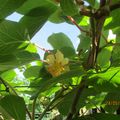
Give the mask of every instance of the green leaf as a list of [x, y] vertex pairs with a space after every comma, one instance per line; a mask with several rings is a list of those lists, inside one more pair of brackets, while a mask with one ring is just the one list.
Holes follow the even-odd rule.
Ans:
[[33, 53], [37, 53], [37, 49], [35, 44], [30, 43], [25, 50], [30, 52]]
[[3, 21], [0, 25], [0, 52], [1, 50], [0, 55], [9, 54], [20, 51], [25, 48], [28, 44], [28, 42], [26, 42], [28, 39], [27, 33], [25, 28], [23, 26], [16, 22], [8, 21], [4, 20], [6, 21]]
[[86, 34], [82, 33], [81, 35], [80, 33], [79, 39], [80, 37], [80, 42], [78, 47], [77, 50], [78, 51], [82, 49], [85, 53], [85, 51], [90, 49], [91, 40], [90, 36], [86, 36]]
[[39, 93], [49, 89], [58, 83], [67, 80], [65, 79], [69, 79], [76, 76], [82, 76], [85, 72], [83, 70], [79, 69], [77, 70], [73, 70], [66, 73], [59, 75], [61, 76], [55, 77], [54, 77], [45, 81], [45, 79], [42, 83], [41, 81], [40, 87], [37, 91], [31, 98], [32, 99], [39, 94]]
[[63, 99], [59, 101], [61, 101], [57, 106], [58, 109], [60, 113], [61, 114], [65, 116], [66, 116], [69, 111], [69, 110], [71, 107], [74, 96], [76, 92], [75, 88], [74, 90], [70, 91], [71, 92], [66, 94], [68, 95], [66, 95], [62, 98]]
[[120, 46], [115, 46], [113, 49], [111, 61], [112, 66], [117, 66], [115, 67], [120, 66]]
[[4, 55], [0, 55], [0, 71], [8, 70], [14, 68], [15, 68], [22, 65], [28, 64], [30, 62], [40, 59], [38, 54], [32, 53], [26, 51], [23, 51], [19, 52], [15, 54]]
[[13, 70], [9, 70], [7, 71], [2, 73], [1, 76], [4, 80], [9, 81], [13, 80], [15, 78], [16, 74], [17, 73]]
[[[91, 85], [93, 85], [95, 89], [96, 91], [101, 92], [118, 92], [120, 89], [120, 85], [115, 86], [115, 84], [110, 82], [111, 81], [107, 81], [104, 79], [96, 78], [96, 82], [93, 84], [93, 81], [91, 81]], [[95, 79], [94, 78], [94, 80], [95, 80]]]
[[[120, 33], [119, 35], [120, 31], [120, 27], [119, 26], [112, 30], [114, 32], [112, 33], [116, 35], [116, 41], [115, 39], [116, 43], [120, 43], [120, 38], [119, 40], [120, 36]], [[118, 48], [120, 46], [115, 46]], [[119, 51], [119, 50], [118, 49], [118, 51]]]
[[50, 89], [42, 93], [42, 96], [49, 97], [53, 95], [55, 95], [55, 93], [59, 91], [61, 88], [60, 86], [57, 86], [53, 87]]
[[[55, 11], [53, 10], [56, 10], [57, 7], [56, 4], [55, 4], [50, 0], [43, 0], [45, 1], [41, 0], [35, 0], [37, 1], [31, 0], [27, 0], [17, 11], [22, 14], [26, 14], [25, 15], [31, 12], [32, 11], [36, 10], [36, 8], [41, 8], [41, 9], [42, 10], [42, 8], [45, 8], [46, 8], [46, 10], [44, 9], [46, 12], [47, 9], [48, 13]], [[44, 14], [45, 16], [44, 12], [45, 11], [38, 11], [43, 15]], [[32, 14], [33, 16], [35, 15], [33, 14]]]
[[52, 34], [50, 37], [49, 35], [48, 41], [52, 46], [54, 49], [58, 49], [63, 53], [65, 57], [70, 57], [74, 55], [75, 55], [75, 50], [73, 45], [70, 39], [63, 33], [56, 33]]
[[102, 49], [98, 55], [97, 60], [97, 64], [102, 68], [108, 68], [110, 65], [110, 61], [112, 50], [113, 47], [109, 46], [110, 47], [106, 47]]
[[24, 102], [23, 98], [16, 96], [12, 95], [8, 95], [6, 96], [0, 100], [0, 106], [16, 120], [25, 120], [26, 118], [25, 106], [25, 102]]
[[112, 29], [116, 27], [120, 26], [120, 21], [119, 23], [120, 16], [118, 16], [120, 13], [119, 9], [115, 9], [117, 10], [113, 10], [111, 13], [109, 18], [113, 17], [112, 18], [111, 22], [110, 22], [104, 27], [105, 31], [107, 29]]
[[89, 17], [85, 16], [84, 16], [80, 22], [79, 25], [82, 26], [89, 26]]
[[60, 5], [63, 11], [66, 15], [68, 15], [72, 16], [78, 14], [79, 10], [79, 7], [75, 4], [74, 0], [61, 0], [60, 3]]
[[2, 19], [6, 17], [12, 13], [16, 11], [15, 10], [21, 6], [26, 0], [0, 0], [0, 19]]
[[[4, 119], [9, 120], [13, 118], [0, 106], [0, 112], [1, 112]], [[1, 118], [1, 117], [0, 116], [0, 118]]]
[[70, 39], [63, 33], [56, 33], [52, 34], [50, 37], [49, 35], [48, 42], [54, 47], [52, 48], [59, 49], [63, 47], [67, 47], [65, 46], [69, 47], [74, 48], [72, 43]]
[[[63, 99], [59, 101], [61, 101], [57, 106], [59, 110], [59, 111], [61, 114], [66, 116], [68, 113], [71, 107], [75, 94], [77, 91], [76, 92], [77, 89], [76, 88], [74, 89], [71, 91], [69, 91], [71, 92], [66, 94], [68, 95], [66, 95], [62, 98]], [[83, 107], [86, 106], [87, 103], [85, 102], [89, 100], [87, 98], [92, 95], [96, 95], [96, 91], [92, 88], [84, 88], [83, 91], [80, 92], [82, 92], [78, 101], [78, 103], [76, 109], [78, 110]]]
[[38, 85], [40, 89], [41, 84], [42, 85], [48, 80], [52, 78], [51, 74], [49, 73], [48, 72], [45, 67], [44, 65], [40, 70], [39, 73], [39, 78], [36, 78], [32, 80], [31, 79], [30, 86], [36, 86], [37, 89], [35, 90], [38, 90]]
[[[98, 77], [104, 80], [105, 81], [107, 81], [114, 84], [120, 84], [120, 79], [119, 81], [120, 75], [120, 67], [111, 67], [111, 68], [104, 72], [98, 73], [93, 75], [94, 78]], [[91, 78], [92, 78], [92, 77], [91, 76]]]
[[[89, 110], [93, 108], [96, 108], [96, 105], [98, 107], [102, 106], [102, 103], [105, 98], [105, 97], [107, 93], [103, 92], [97, 92], [98, 94], [94, 95], [96, 94], [92, 94], [86, 97], [89, 99], [87, 99], [87, 103], [85, 107], [86, 107], [87, 110]], [[94, 91], [96, 92], [95, 90]]]
[[[107, 39], [109, 34], [109, 30], [104, 31], [101, 33], [104, 35], [101, 36], [100, 43], [100, 48], [104, 47], [105, 45], [106, 47]], [[108, 46], [109, 46], [109, 45], [108, 44]]]
[[57, 6], [48, 0], [36, 0], [36, 2], [33, 1], [35, 0], [28, 0], [18, 11], [23, 14], [25, 14], [25, 16], [20, 20], [20, 24], [21, 23], [25, 26], [27, 27], [30, 37], [33, 37], [38, 30], [41, 29], [41, 28], [50, 16], [52, 14], [56, 11], [57, 7]]
[[109, 18], [106, 18], [104, 25], [105, 26], [109, 24], [111, 21], [112, 23], [112, 17], [107, 17]]
[[50, 16], [49, 21], [55, 23], [61, 23], [65, 21], [65, 19], [63, 17], [64, 15], [61, 9], [60, 8], [58, 9]]
[[23, 73], [26, 78], [31, 78], [32, 77], [36, 78], [40, 76], [39, 75], [41, 67], [39, 66], [33, 66], [29, 67], [28, 69], [26, 69], [24, 73]]

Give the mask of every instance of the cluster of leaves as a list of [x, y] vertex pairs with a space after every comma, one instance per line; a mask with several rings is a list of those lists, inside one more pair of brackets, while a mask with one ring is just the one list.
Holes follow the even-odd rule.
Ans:
[[[119, 23], [120, 4], [119, 0], [71, 0], [11, 0], [0, 0], [0, 70], [0, 119], [7, 119], [24, 120], [26, 119], [35, 120], [35, 116], [40, 120], [44, 118], [53, 119], [64, 119], [64, 117], [68, 120], [78, 120], [91, 119], [102, 120], [106, 119], [115, 120], [120, 119], [118, 115], [113, 115], [120, 107], [120, 92], [119, 94], [120, 86], [120, 55], [120, 43], [119, 39], [120, 35], [120, 21]], [[59, 24], [59, 23], [66, 22], [69, 24], [73, 24], [81, 30], [81, 34], [79, 35], [80, 41], [79, 45], [74, 48], [73, 44], [69, 38], [63, 33], [55, 33], [48, 37], [48, 42], [54, 49], [50, 51], [54, 53], [59, 49], [64, 55], [64, 57], [69, 58], [69, 63], [70, 71], [53, 78], [47, 70], [46, 71], [45, 63], [41, 62], [40, 57], [37, 53], [36, 46], [30, 42], [32, 38], [42, 27], [47, 21]], [[102, 113], [89, 115], [83, 113], [78, 114], [81, 109], [91, 110], [95, 107], [98, 111], [102, 107], [103, 110], [109, 114]], [[23, 15], [23, 17], [17, 22], [6, 20], [6, 17], [15, 12]], [[22, 72], [24, 77], [21, 80], [16, 71]], [[115, 38], [110, 38], [111, 32], [117, 36]], [[46, 53], [44, 58], [46, 58], [48, 53]], [[56, 111], [51, 114], [51, 113], [54, 109]]]

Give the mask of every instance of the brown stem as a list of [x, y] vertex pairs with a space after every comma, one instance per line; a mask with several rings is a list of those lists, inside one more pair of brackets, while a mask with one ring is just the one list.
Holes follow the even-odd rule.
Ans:
[[32, 116], [31, 120], [35, 120], [35, 107], [37, 99], [36, 97], [33, 101], [32, 112]]
[[[96, 15], [95, 13], [94, 16], [91, 17], [91, 21], [92, 37], [92, 48], [89, 55], [88, 62], [86, 68], [87, 66], [87, 69], [93, 68], [94, 67], [96, 62], [97, 56], [99, 50], [99, 46], [101, 34], [102, 29], [106, 16], [105, 14], [105, 16], [100, 14], [100, 19], [97, 19], [95, 15]], [[77, 91], [74, 97], [70, 111], [68, 114], [67, 118], [65, 119], [68, 120], [72, 120], [73, 116], [76, 112], [76, 108], [78, 103], [79, 98], [82, 92], [85, 87], [85, 81], [82, 80], [82, 81], [79, 86]], [[98, 10], [98, 12], [97, 15], [99, 12]], [[101, 10], [100, 12], [102, 13]]]
[[75, 18], [70, 17], [72, 16], [67, 16], [68, 19], [76, 26], [79, 30], [88, 34], [89, 34], [89, 31], [87, 31], [83, 29], [78, 25], [74, 19]]
[[107, 13], [104, 14], [104, 10], [108, 12], [110, 12], [106, 9], [100, 9], [105, 6], [106, 2], [106, 0], [100, 0], [100, 8], [94, 15], [94, 17], [91, 17], [91, 22], [92, 36], [92, 47], [88, 58], [88, 62], [89, 64], [88, 69], [90, 68], [94, 68], [96, 64], [97, 57], [99, 50], [99, 48], [100, 40], [102, 32], [102, 28], [104, 24], [104, 22], [108, 14], [109, 13], [105, 14]]
[[52, 53], [50, 51], [36, 44], [34, 44], [35, 46], [47, 53]]
[[92, 44], [89, 55], [86, 68], [89, 69], [93, 67], [95, 62], [96, 50], [95, 46], [96, 46], [95, 34], [96, 32], [95, 20], [92, 16], [90, 19], [91, 29], [92, 43]]

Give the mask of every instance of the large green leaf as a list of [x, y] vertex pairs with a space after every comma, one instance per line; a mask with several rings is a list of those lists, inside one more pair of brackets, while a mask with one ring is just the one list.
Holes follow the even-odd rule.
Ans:
[[25, 106], [25, 102], [24, 102], [23, 98], [16, 96], [12, 95], [8, 95], [6, 96], [0, 100], [0, 106], [16, 120], [25, 120], [26, 118]]
[[50, 37], [49, 35], [48, 41], [52, 46], [54, 49], [59, 49], [63, 47], [69, 47], [73, 48], [73, 45], [69, 38], [63, 33], [56, 33], [52, 34]]
[[17, 73], [13, 70], [9, 70], [7, 71], [2, 73], [1, 76], [4, 80], [9, 81], [13, 80], [15, 78], [16, 74]]
[[[45, 1], [41, 0], [27, 0], [17, 11], [22, 14], [28, 14], [31, 10], [35, 10], [35, 8], [42, 8], [40, 9], [45, 8], [47, 8], [45, 9], [49, 12], [52, 12], [53, 9], [53, 12], [56, 8], [57, 7], [56, 4], [55, 4], [50, 0], [43, 0]], [[42, 13], [42, 16], [44, 14], [45, 16], [44, 11], [40, 11], [38, 12]], [[32, 14], [33, 16], [35, 15], [33, 14]]]
[[57, 6], [48, 0], [35, 0], [37, 1], [33, 0], [29, 0], [17, 11], [23, 14], [25, 14], [25, 15], [20, 21], [23, 25], [27, 27], [30, 37], [33, 37], [35, 34], [43, 25], [47, 20], [51, 14], [52, 14], [56, 11], [57, 7]]
[[113, 49], [111, 61], [112, 66], [117, 66], [115, 67], [120, 66], [120, 46], [115, 46]]
[[90, 36], [86, 36], [86, 34], [82, 33], [81, 35], [80, 33], [79, 39], [80, 37], [80, 42], [78, 47], [77, 50], [80, 51], [78, 50], [83, 50], [85, 53], [87, 49], [88, 51], [90, 48], [91, 40]]
[[41, 15], [43, 16], [34, 17], [28, 16], [24, 16], [20, 21], [21, 24], [25, 26], [28, 30], [29, 34], [31, 38], [40, 30], [38, 29], [41, 29], [43, 25], [44, 25], [48, 18], [47, 14], [46, 16], [44, 15], [45, 16]]
[[95, 90], [98, 92], [106, 92], [104, 93], [113, 92], [118, 92], [120, 89], [120, 85], [115, 86], [115, 84], [110, 82], [111, 81], [106, 81], [106, 80], [99, 78], [94, 79], [95, 82], [93, 84], [93, 81], [91, 81], [91, 85], [93, 85]]
[[97, 60], [97, 64], [102, 68], [108, 68], [110, 65], [110, 60], [112, 51], [112, 47], [110, 46], [108, 47], [106, 47], [102, 49], [98, 55]]
[[[76, 90], [78, 89], [73, 89], [71, 92], [63, 97], [61, 101], [60, 99], [60, 102], [57, 106], [59, 110], [59, 112], [63, 115], [67, 115], [70, 109], [75, 95], [77, 91]], [[77, 108], [76, 106], [77, 110], [78, 110], [83, 107], [86, 106], [87, 102], [89, 102], [87, 98], [92, 95], [92, 96], [97, 94], [97, 92], [93, 89], [95, 88], [84, 88], [82, 92], [81, 90], [82, 93], [79, 94], [81, 94], [79, 100], [78, 101]]]
[[[116, 43], [120, 44], [118, 43], [120, 43], [120, 38], [119, 40], [120, 36], [120, 27], [119, 26], [112, 30], [114, 32], [112, 33], [116, 35]], [[117, 47], [118, 49], [119, 46], [114, 47], [116, 48]], [[119, 52], [119, 49], [118, 50]]]
[[104, 80], [105, 81], [107, 81], [114, 84], [120, 84], [120, 78], [119, 80], [120, 76], [120, 67], [111, 67], [111, 68], [104, 72], [99, 73], [92, 75], [91, 79], [93, 77], [94, 78], [98, 77]]
[[40, 59], [38, 54], [32, 53], [26, 51], [23, 51], [19, 52], [15, 54], [1, 55], [0, 56], [0, 71], [8, 70], [14, 68], [15, 68], [21, 65], [28, 64], [28, 63], [33, 61], [38, 60]]
[[[76, 92], [75, 88], [74, 91], [73, 89], [70, 93], [66, 93], [68, 94], [66, 95], [62, 98], [61, 97], [62, 101], [61, 99], [60, 102], [57, 106], [58, 109], [60, 113], [61, 114], [65, 116], [66, 116], [69, 111], [69, 110], [71, 107], [74, 96]], [[84, 102], [84, 101], [83, 100], [83, 102]], [[82, 103], [81, 102], [81, 104], [82, 104]], [[77, 106], [78, 108], [78, 105]]]
[[24, 42], [28, 40], [27, 33], [26, 29], [23, 26], [16, 22], [8, 21], [3, 21], [0, 25], [0, 55], [9, 54], [20, 51], [23, 47], [23, 49], [29, 44], [26, 42]]
[[[9, 120], [13, 118], [6, 112], [8, 111], [5, 111], [0, 105], [0, 111], [4, 119]], [[1, 118], [1, 117], [0, 116], [0, 118]]]
[[79, 53], [80, 59], [83, 63], [84, 64], [86, 64], [86, 62], [88, 58], [90, 48], [91, 40], [90, 36], [87, 35], [83, 33], [78, 36], [80, 38], [80, 42], [77, 49], [78, 53]]
[[31, 99], [32, 99], [39, 94], [39, 93], [49, 89], [55, 85], [60, 82], [63, 82], [67, 79], [69, 79], [76, 76], [82, 76], [85, 72], [83, 70], [79, 69], [77, 70], [73, 70], [63, 74], [57, 77], [54, 77], [45, 81], [45, 80], [41, 82], [40, 87], [37, 91], [32, 97]]
[[39, 77], [39, 75], [41, 67], [39, 66], [32, 66], [28, 68], [27, 68], [25, 72], [24, 71], [24, 75], [26, 78], [37, 77], [35, 78]]
[[15, 12], [15, 10], [21, 6], [26, 0], [0, 0], [0, 19], [4, 18], [14, 12]]
[[49, 21], [55, 23], [61, 23], [65, 21], [64, 16], [63, 18], [64, 15], [60, 7], [59, 9], [58, 9], [50, 16]]
[[84, 16], [80, 22], [79, 25], [82, 26], [89, 26], [89, 17], [85, 16]]
[[50, 37], [49, 35], [48, 41], [52, 46], [54, 49], [59, 49], [65, 56], [66, 57], [70, 57], [74, 55], [75, 53], [74, 47], [70, 39], [63, 33], [56, 33], [52, 34]]
[[119, 23], [120, 17], [120, 16], [117, 16], [120, 14], [120, 10], [119, 9], [115, 9], [117, 10], [112, 11], [109, 18], [108, 19], [111, 17], [112, 17], [111, 23], [110, 21], [104, 28], [107, 29], [112, 29], [116, 27], [120, 26], [120, 21]]
[[74, 0], [61, 0], [60, 3], [60, 5], [63, 11], [66, 15], [70, 15], [70, 16], [78, 14], [79, 10], [79, 7], [76, 5]]
[[[103, 92], [99, 92], [101, 93], [95, 95], [93, 94], [89, 95], [87, 100], [87, 104], [85, 106], [87, 110], [91, 110], [92, 108], [96, 108], [96, 105], [98, 107], [102, 106], [102, 103], [106, 95], [107, 94]], [[94, 91], [96, 92], [95, 89]]]

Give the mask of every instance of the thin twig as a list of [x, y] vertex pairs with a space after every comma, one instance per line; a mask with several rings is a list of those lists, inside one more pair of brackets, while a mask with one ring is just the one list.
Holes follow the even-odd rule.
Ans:
[[104, 48], [110, 46], [120, 46], [120, 43], [110, 43], [110, 42], [106, 44], [100, 48], [99, 47], [99, 52]]
[[75, 25], [76, 25], [76, 26], [79, 30], [88, 34], [89, 34], [89, 31], [87, 31], [83, 29], [78, 25], [74, 19], [75, 18], [70, 17], [72, 16], [67, 16], [68, 19]]
[[34, 44], [35, 46], [44, 51], [48, 53], [52, 53], [50, 51], [42, 47], [37, 44]]
[[103, 33], [101, 33], [101, 35], [104, 39], [107, 44], [108, 42], [108, 41], [106, 37], [105, 37]]

